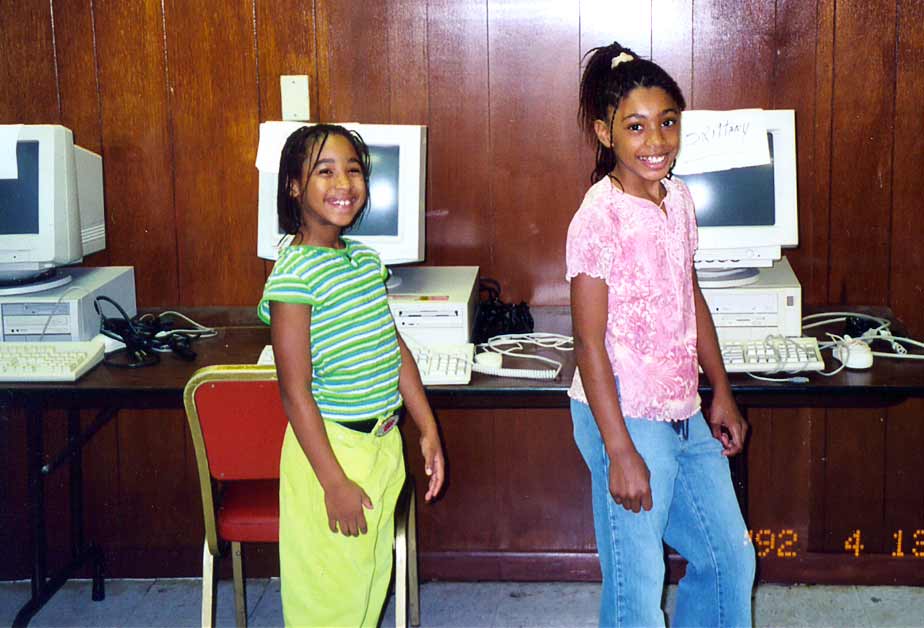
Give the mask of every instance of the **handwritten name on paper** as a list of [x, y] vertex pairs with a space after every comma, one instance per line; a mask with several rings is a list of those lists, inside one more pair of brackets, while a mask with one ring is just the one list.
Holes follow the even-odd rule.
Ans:
[[704, 128], [691, 132], [683, 132], [683, 146], [694, 146], [701, 143], [709, 143], [733, 137], [746, 138], [752, 123], [748, 121], [741, 121], [735, 122], [727, 120], [723, 120], [714, 125], [708, 125]]
[[759, 109], [743, 109], [727, 111], [690, 110], [682, 114], [682, 136], [681, 147], [674, 170], [678, 175], [725, 170], [761, 165], [770, 163], [767, 129]]

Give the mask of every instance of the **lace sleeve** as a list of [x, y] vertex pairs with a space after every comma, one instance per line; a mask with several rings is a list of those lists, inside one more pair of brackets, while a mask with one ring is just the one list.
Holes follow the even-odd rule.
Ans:
[[576, 214], [569, 228], [566, 246], [566, 278], [569, 282], [575, 275], [582, 274], [608, 281], [610, 277], [610, 269], [617, 252], [616, 226], [604, 206], [594, 205], [584, 205]]

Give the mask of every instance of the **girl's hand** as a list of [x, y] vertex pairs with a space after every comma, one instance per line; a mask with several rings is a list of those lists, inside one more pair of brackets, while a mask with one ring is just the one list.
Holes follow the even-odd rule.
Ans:
[[420, 441], [421, 450], [424, 461], [426, 474], [429, 478], [428, 489], [425, 497], [425, 501], [429, 502], [438, 495], [443, 485], [445, 473], [445, 462], [440, 439], [436, 429], [432, 429], [428, 433], [421, 436]]
[[338, 483], [330, 489], [325, 489], [325, 505], [328, 516], [330, 530], [335, 534], [338, 530], [345, 536], [356, 536], [367, 533], [367, 525], [362, 508], [373, 509], [372, 501], [360, 486], [348, 478], [344, 476], [343, 481]]
[[642, 509], [649, 511], [653, 508], [653, 503], [650, 485], [650, 473], [643, 459], [633, 447], [630, 451], [612, 456], [610, 461], [609, 482], [610, 492], [616, 503], [622, 505], [624, 509], [637, 513]]
[[727, 457], [735, 455], [742, 451], [748, 427], [739, 411], [736, 403], [731, 395], [714, 396], [708, 417], [713, 436], [723, 444], [723, 455]]

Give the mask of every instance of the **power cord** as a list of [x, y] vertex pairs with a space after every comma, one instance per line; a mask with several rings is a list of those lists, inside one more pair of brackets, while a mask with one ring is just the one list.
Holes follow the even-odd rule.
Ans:
[[[924, 349], [924, 343], [910, 338], [893, 336], [889, 330], [878, 330], [878, 335], [874, 337], [870, 336], [871, 341], [880, 340], [890, 343], [893, 353], [889, 353], [874, 351], [871, 353], [875, 356], [902, 359], [907, 359], [924, 360], [924, 354], [910, 354], [904, 344]], [[867, 337], [864, 334], [864, 341]]]
[[[169, 311], [157, 315], [151, 314], [129, 317], [124, 308], [111, 298], [99, 295], [94, 301], [94, 307], [100, 318], [100, 333], [105, 336], [122, 342], [126, 347], [105, 355], [104, 364], [119, 368], [135, 368], [149, 366], [159, 363], [161, 353], [170, 352], [187, 361], [195, 360], [196, 354], [191, 345], [194, 339], [215, 336], [218, 331], [204, 326], [177, 312]], [[119, 316], [107, 316], [102, 312], [105, 304], [116, 310]], [[173, 319], [178, 319], [183, 323], [182, 327], [177, 328]]]

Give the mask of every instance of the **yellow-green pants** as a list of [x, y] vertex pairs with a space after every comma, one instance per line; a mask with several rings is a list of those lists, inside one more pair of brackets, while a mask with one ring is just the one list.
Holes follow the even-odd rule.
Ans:
[[281, 590], [285, 625], [291, 627], [375, 626], [381, 613], [391, 576], [393, 561], [395, 504], [406, 477], [400, 433], [396, 427], [382, 437], [360, 433], [330, 422], [324, 422], [335, 455], [347, 476], [365, 491], [373, 503], [373, 510], [364, 510], [368, 531], [354, 538], [330, 531], [323, 491], [291, 427], [286, 430], [280, 462], [280, 543]]

